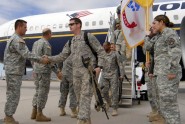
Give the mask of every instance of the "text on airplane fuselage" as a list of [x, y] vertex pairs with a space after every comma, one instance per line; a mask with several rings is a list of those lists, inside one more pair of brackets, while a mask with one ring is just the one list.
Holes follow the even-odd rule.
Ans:
[[180, 3], [176, 2], [178, 3], [173, 3], [159, 4], [161, 3], [153, 5], [153, 11], [160, 11], [158, 10], [163, 11], [168, 11], [180, 9], [185, 9], [185, 2]]

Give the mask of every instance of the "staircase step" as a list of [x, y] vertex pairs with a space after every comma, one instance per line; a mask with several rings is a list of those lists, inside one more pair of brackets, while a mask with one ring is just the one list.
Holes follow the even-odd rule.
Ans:
[[122, 95], [121, 99], [122, 98], [123, 99], [128, 98], [132, 99], [132, 95]]
[[130, 88], [131, 90], [131, 86], [132, 87], [130, 83], [126, 82], [123, 82], [122, 85], [123, 88]]
[[121, 99], [119, 103], [119, 106], [124, 106], [126, 105], [129, 106], [127, 105], [131, 106], [132, 104], [132, 99]]

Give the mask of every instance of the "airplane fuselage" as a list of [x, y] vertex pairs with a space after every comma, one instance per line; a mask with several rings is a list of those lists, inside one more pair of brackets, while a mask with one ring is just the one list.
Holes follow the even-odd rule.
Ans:
[[[38, 15], [25, 17], [21, 18], [27, 21], [28, 28], [27, 33], [24, 38], [29, 49], [30, 51], [32, 48], [32, 46], [34, 42], [40, 38], [41, 38], [42, 34], [41, 33], [43, 29], [47, 27], [51, 29], [53, 34], [52, 39], [49, 41], [52, 47], [52, 55], [54, 55], [59, 54], [62, 50], [65, 43], [73, 36], [69, 29], [68, 24], [70, 17], [74, 17], [81, 16], [80, 18], [83, 22], [82, 29], [95, 35], [102, 44], [105, 40], [109, 27], [110, 13], [117, 15], [116, 14], [116, 7], [110, 7], [108, 8], [92, 9], [88, 10], [83, 10], [66, 12], [47, 14]], [[175, 1], [173, 2], [169, 2], [155, 3], [153, 6], [153, 17], [160, 14], [164, 14], [166, 11], [166, 14], [175, 25], [174, 28], [179, 34], [180, 28], [180, 24], [182, 19], [185, 15], [185, 1]], [[3, 62], [4, 51], [6, 44], [6, 42], [14, 32], [14, 24], [15, 20], [6, 23], [0, 26], [0, 62]], [[83, 12], [86, 11], [88, 14], [83, 15], [82, 12]], [[30, 66], [31, 64], [27, 62], [27, 66]]]

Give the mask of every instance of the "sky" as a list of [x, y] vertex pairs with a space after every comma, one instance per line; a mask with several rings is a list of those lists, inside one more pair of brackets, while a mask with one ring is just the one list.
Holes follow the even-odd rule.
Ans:
[[[0, 25], [8, 21], [22, 17], [26, 16], [42, 14], [58, 12], [67, 11], [80, 10], [85, 9], [89, 9], [106, 7], [110, 7], [117, 6], [120, 2], [120, 0], [35, 0], [1, 0], [0, 3]], [[155, 0], [155, 2], [166, 1], [168, 1], [166, 0]], [[169, 1], [173, 1], [175, 0], [167, 0]]]

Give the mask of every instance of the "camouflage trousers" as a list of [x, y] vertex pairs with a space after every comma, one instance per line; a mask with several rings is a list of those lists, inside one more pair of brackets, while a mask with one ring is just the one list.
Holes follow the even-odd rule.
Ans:
[[90, 81], [90, 76], [89, 72], [86, 67], [82, 67], [77, 69], [75, 69], [77, 68], [73, 69], [73, 87], [76, 95], [78, 107], [79, 107], [79, 111], [77, 117], [80, 120], [86, 120], [90, 119], [91, 109], [91, 102], [93, 94], [93, 90], [92, 86], [93, 87], [91, 82]]
[[[119, 95], [118, 88], [118, 76], [114, 75], [110, 78], [105, 78], [103, 75], [100, 80], [101, 87], [103, 87], [102, 92], [102, 94], [105, 99], [109, 104], [110, 102], [110, 98], [112, 101], [112, 108], [117, 109], [118, 107], [118, 99]], [[111, 90], [112, 94], [111, 99], [109, 95], [109, 90]]]
[[158, 95], [158, 91], [156, 81], [156, 76], [151, 77], [153, 78], [149, 78], [149, 82], [147, 82], [147, 89], [148, 97], [151, 107], [153, 111], [158, 111], [159, 113], [159, 101], [158, 97], [159, 99]]
[[51, 74], [49, 73], [36, 73], [35, 76], [35, 80], [36, 92], [33, 98], [32, 104], [35, 108], [35, 106], [40, 109], [44, 109], [47, 101], [50, 87], [50, 80]]
[[72, 109], [77, 107], [77, 102], [75, 93], [73, 87], [73, 82], [72, 77], [66, 76], [68, 75], [63, 75], [60, 85], [60, 92], [61, 94], [59, 102], [59, 107], [65, 107], [66, 105], [68, 93], [70, 94], [69, 99], [70, 99], [70, 103], [69, 107]]
[[180, 119], [180, 113], [178, 104], [177, 99], [178, 90], [181, 76], [183, 75], [179, 74], [178, 73], [177, 77], [171, 80], [168, 79], [166, 75], [158, 75], [156, 80], [157, 84], [158, 91], [159, 95], [159, 105], [161, 113], [164, 118], [166, 122], [166, 124], [181, 124]]
[[12, 116], [15, 112], [17, 108], [19, 102], [20, 96], [20, 90], [22, 83], [22, 76], [16, 75], [12, 75], [6, 74], [7, 92], [6, 90], [6, 92], [7, 100], [5, 104], [5, 108], [4, 111], [7, 116]]

